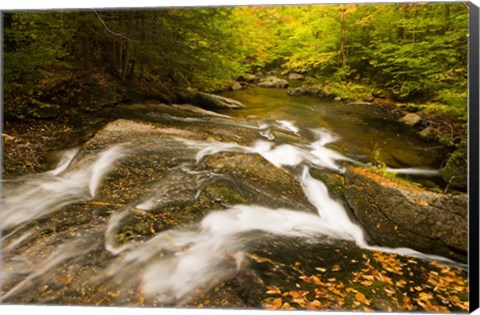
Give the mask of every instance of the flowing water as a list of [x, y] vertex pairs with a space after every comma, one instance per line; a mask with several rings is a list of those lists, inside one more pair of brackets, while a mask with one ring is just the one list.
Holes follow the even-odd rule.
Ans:
[[246, 109], [229, 114], [240, 118], [256, 120], [260, 119], [279, 122], [288, 130], [290, 125], [283, 122], [294, 122], [298, 125], [292, 131], [298, 132], [297, 127], [301, 126], [303, 130], [323, 128], [330, 131], [338, 137], [335, 143], [335, 149], [349, 156], [353, 156], [364, 161], [371, 161], [377, 156], [381, 161], [392, 167], [425, 167], [438, 168], [443, 159], [442, 153], [431, 149], [436, 145], [420, 139], [411, 128], [399, 123], [392, 123], [384, 110], [367, 106], [344, 104], [340, 106], [336, 101], [323, 99], [319, 101], [318, 97], [310, 96], [286, 97], [286, 90], [258, 88], [250, 88], [250, 89], [232, 92], [226, 92], [221, 95], [234, 98], [249, 105]]
[[[380, 157], [392, 172], [436, 177], [442, 152], [436, 152], [402, 125], [389, 122], [366, 107], [342, 105], [309, 97], [288, 98], [284, 90], [253, 88], [225, 94], [244, 103], [247, 109], [225, 113], [237, 117], [188, 117], [162, 113], [149, 112], [142, 118], [169, 128], [166, 135], [156, 135], [154, 129], [136, 130], [140, 136], [130, 137], [119, 127], [114, 143], [93, 142], [63, 152], [57, 166], [48, 172], [21, 177], [3, 184], [1, 220], [3, 254], [2, 275], [2, 298], [5, 302], [44, 303], [106, 303], [136, 305], [184, 305], [197, 294], [233, 277], [247, 267], [245, 261], [255, 240], [264, 236], [298, 239], [305, 244], [341, 240], [348, 241], [363, 249], [383, 251], [455, 264], [446, 258], [425, 254], [406, 248], [385, 248], [368, 243], [363, 228], [353, 221], [342, 204], [331, 197], [325, 184], [311, 176], [309, 170], [314, 168], [343, 174], [345, 162], [362, 165]], [[257, 154], [297, 182], [307, 200], [303, 203], [275, 193], [272, 189], [244, 179], [242, 173], [225, 173], [220, 167], [209, 167], [208, 159], [221, 154]], [[256, 202], [232, 202], [220, 205], [220, 201], [214, 199], [202, 212], [198, 206], [212, 185], [237, 189]], [[221, 140], [214, 128], [235, 128], [249, 134], [249, 139], [237, 142]], [[153, 224], [143, 226], [139, 237], [119, 237], [122, 231], [140, 223], [139, 218], [151, 220]], [[185, 209], [195, 209], [194, 218], [181, 216]], [[131, 300], [131, 294], [144, 296], [141, 302]], [[197, 136], [211, 131], [214, 140]], [[168, 215], [178, 218], [178, 222], [167, 222]], [[162, 218], [161, 227], [154, 225]], [[91, 297], [77, 299], [79, 295]]]

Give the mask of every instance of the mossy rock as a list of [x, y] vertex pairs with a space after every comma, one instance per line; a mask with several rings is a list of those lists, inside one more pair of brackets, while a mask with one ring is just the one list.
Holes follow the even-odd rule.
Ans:
[[333, 172], [313, 168], [309, 171], [312, 177], [321, 181], [326, 185], [331, 196], [335, 199], [339, 200], [344, 201], [344, 185], [345, 185], [343, 176]]
[[225, 152], [207, 156], [202, 162], [200, 167], [212, 170], [216, 173], [222, 174], [235, 181], [239, 187], [254, 203], [265, 206], [277, 208], [283, 207], [316, 213], [316, 209], [312, 206], [305, 195], [301, 186], [297, 180], [288, 171], [283, 168], [275, 166], [258, 154], [235, 153], [231, 152]]
[[420, 251], [444, 256], [460, 261], [466, 261], [468, 227], [467, 220], [467, 195], [462, 193], [456, 194], [446, 194], [429, 191], [406, 182], [365, 168], [349, 167], [346, 172], [345, 185], [345, 197], [358, 220], [376, 243], [384, 246], [395, 247], [409, 247]]
[[463, 190], [467, 190], [468, 165], [467, 160], [468, 159], [466, 146], [462, 146], [451, 154], [444, 167], [440, 171], [442, 178], [448, 183], [450, 187], [458, 188]]

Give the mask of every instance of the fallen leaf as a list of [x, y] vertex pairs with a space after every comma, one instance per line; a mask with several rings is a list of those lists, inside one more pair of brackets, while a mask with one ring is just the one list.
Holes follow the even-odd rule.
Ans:
[[432, 295], [426, 292], [420, 292], [419, 295], [419, 299], [425, 301], [431, 300], [433, 297]]
[[284, 303], [281, 307], [281, 309], [291, 310], [295, 310], [297, 309], [293, 307], [288, 303]]
[[327, 289], [331, 292], [339, 296], [344, 297], [345, 295], [346, 294], [337, 289], [333, 287], [328, 287]]
[[265, 287], [269, 290], [265, 293], [268, 294], [280, 294], [282, 293], [280, 289], [277, 287], [273, 285], [271, 286], [267, 286]]
[[279, 308], [281, 305], [282, 307], [282, 300], [281, 298], [277, 298], [273, 300], [269, 305], [270, 306], [274, 309]]
[[291, 302], [298, 304], [301, 307], [306, 307], [306, 300], [303, 298], [295, 298], [294, 300], [293, 298]]
[[416, 203], [422, 206], [428, 206], [429, 204], [427, 202], [420, 200], [415, 200]]
[[355, 296], [356, 300], [357, 300], [364, 304], [369, 305], [370, 305], [370, 302], [363, 293], [359, 292], [357, 292]]
[[289, 291], [288, 294], [289, 295], [293, 298], [298, 298], [306, 296], [308, 293], [308, 291], [302, 290], [300, 291]]
[[315, 299], [315, 300], [308, 302], [307, 303], [307, 308], [310, 309], [316, 309], [321, 307], [322, 305], [323, 304], [319, 301]]

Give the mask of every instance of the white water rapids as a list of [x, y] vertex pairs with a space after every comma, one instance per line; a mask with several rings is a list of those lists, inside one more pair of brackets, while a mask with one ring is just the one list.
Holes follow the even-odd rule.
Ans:
[[[305, 242], [314, 242], [318, 236], [351, 241], [363, 248], [383, 251], [448, 262], [445, 258], [421, 253], [407, 248], [393, 249], [368, 245], [361, 227], [351, 221], [342, 205], [330, 197], [328, 190], [322, 182], [311, 177], [309, 171], [311, 166], [342, 172], [343, 168], [336, 163], [343, 161], [357, 162], [325, 146], [335, 140], [335, 136], [324, 130], [314, 130], [317, 140], [307, 145], [275, 144], [269, 141], [258, 141], [251, 146], [244, 146], [230, 143], [199, 141], [175, 138], [179, 145], [184, 145], [196, 151], [195, 159], [197, 163], [208, 155], [226, 151], [259, 154], [275, 166], [280, 167], [286, 166], [297, 169], [297, 178], [310, 203], [318, 210], [317, 214], [303, 212], [298, 209], [272, 209], [256, 205], [237, 205], [229, 209], [211, 212], [202, 219], [195, 228], [187, 230], [173, 229], [162, 232], [144, 242], [131, 242], [121, 245], [115, 243], [115, 234], [121, 224], [129, 215], [128, 210], [113, 213], [105, 229], [104, 246], [115, 258], [105, 271], [95, 277], [114, 277], [135, 269], [135, 274], [142, 282], [141, 288], [146, 295], [164, 303], [178, 305], [184, 303], [200, 288], [207, 288], [218, 282], [234, 276], [242, 267], [249, 241], [249, 233], [258, 231], [281, 236], [305, 238]], [[25, 223], [39, 219], [61, 210], [66, 205], [89, 200], [94, 197], [104, 177], [114, 166], [115, 162], [129, 154], [131, 144], [114, 146], [98, 154], [97, 158], [71, 165], [72, 161], [77, 154], [76, 150], [66, 151], [57, 168], [49, 172], [22, 178], [20, 184], [5, 189], [1, 214], [1, 230], [13, 229]], [[29, 279], [40, 276], [45, 270], [72, 258], [74, 254], [82, 254], [86, 252], [75, 253], [75, 239], [66, 243], [49, 257], [46, 266], [31, 267]], [[135, 208], [147, 212], [158, 205], [158, 195], [155, 199], [139, 201]], [[4, 294], [4, 298], [20, 293], [27, 284], [23, 280]], [[292, 122], [280, 121], [280, 127], [298, 134], [298, 129]], [[417, 169], [403, 169], [399, 172], [428, 174], [435, 171]], [[193, 198], [199, 193], [193, 192]], [[205, 179], [199, 179], [199, 184]]]
[[83, 167], [70, 170], [67, 169], [77, 153], [78, 149], [67, 150], [62, 156], [58, 165], [54, 170], [48, 172], [30, 176], [18, 180], [24, 183], [10, 187], [3, 187], [2, 211], [0, 212], [1, 230], [12, 228], [24, 222], [30, 221], [44, 217], [60, 209], [66, 205], [77, 202], [89, 200], [94, 197], [104, 175], [113, 168], [115, 161], [123, 157], [126, 152], [126, 146], [118, 145], [100, 153], [95, 160], [82, 161]]

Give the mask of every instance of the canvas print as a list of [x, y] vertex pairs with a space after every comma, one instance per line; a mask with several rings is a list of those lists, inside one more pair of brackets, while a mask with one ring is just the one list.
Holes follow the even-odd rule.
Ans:
[[1, 300], [3, 304], [72, 305], [287, 310], [317, 310], [460, 313], [469, 311], [467, 184], [467, 68], [469, 5], [463, 2], [425, 3], [385, 3], [210, 7], [3, 11], [3, 149], [1, 227]]

